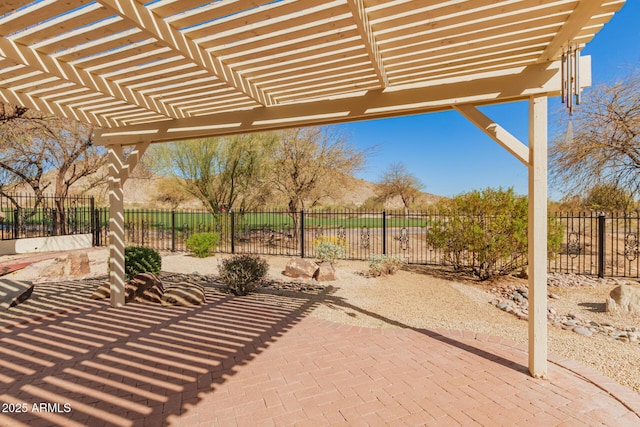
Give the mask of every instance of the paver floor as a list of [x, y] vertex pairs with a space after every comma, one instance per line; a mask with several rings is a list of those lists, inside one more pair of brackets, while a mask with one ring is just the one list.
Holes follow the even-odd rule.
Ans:
[[609, 379], [568, 360], [550, 357], [549, 381], [534, 379], [527, 374], [527, 349], [501, 339], [457, 331], [359, 328], [323, 321], [308, 315], [315, 304], [301, 293], [297, 297], [262, 294], [238, 298], [209, 289], [207, 305], [194, 308], [170, 308], [133, 304], [111, 309], [106, 301], [89, 301], [90, 282], [38, 285], [32, 298], [8, 316], [0, 314], [0, 426], [232, 426], [289, 425], [312, 426], [336, 425], [523, 426], [640, 426], [640, 396]]

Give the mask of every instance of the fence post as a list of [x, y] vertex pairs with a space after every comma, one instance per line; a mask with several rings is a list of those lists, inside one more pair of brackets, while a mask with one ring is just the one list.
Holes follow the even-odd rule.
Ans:
[[605, 262], [605, 231], [606, 217], [604, 212], [598, 213], [598, 278], [604, 278]]
[[176, 251], [176, 237], [175, 220], [176, 216], [175, 211], [175, 209], [172, 209], [171, 214], [171, 251], [174, 252]]
[[95, 204], [94, 199], [92, 196], [90, 199], [90, 203], [89, 214], [91, 234], [92, 234], [93, 246], [97, 246], [96, 242], [97, 240], [96, 235], [97, 237], [95, 222], [95, 214], [94, 216]]
[[19, 235], [20, 219], [20, 209], [16, 208], [13, 213], [14, 218], [13, 219], [13, 239], [18, 239]]
[[305, 258], [305, 240], [304, 235], [305, 237], [304, 222], [304, 210], [300, 210], [300, 236], [301, 254], [301, 258]]
[[59, 231], [58, 222], [58, 213], [57, 209], [53, 208], [52, 211], [52, 235], [54, 236], [58, 236]]
[[101, 223], [102, 218], [100, 208], [97, 208], [93, 210], [92, 214], [94, 217], [94, 223], [96, 228], [95, 241], [95, 246], [99, 247], [100, 246], [101, 246], [102, 241], [101, 237], [102, 231], [102, 226], [101, 228], [102, 222]]
[[231, 243], [231, 253], [235, 255], [235, 212], [231, 210], [230, 215], [230, 219], [231, 225], [230, 223]]
[[386, 211], [383, 211], [382, 214], [382, 254], [386, 256], [387, 251], [386, 238]]

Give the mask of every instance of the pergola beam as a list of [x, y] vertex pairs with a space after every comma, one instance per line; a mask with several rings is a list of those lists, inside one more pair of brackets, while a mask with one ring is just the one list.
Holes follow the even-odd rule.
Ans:
[[497, 142], [526, 166], [529, 166], [529, 148], [505, 129], [494, 121], [485, 115], [472, 105], [466, 104], [464, 105], [458, 105], [454, 107], [457, 111], [479, 128], [486, 134]]
[[178, 54], [183, 56], [205, 70], [215, 75], [222, 81], [251, 98], [262, 105], [267, 106], [274, 103], [270, 96], [257, 86], [230, 67], [214, 55], [208, 52], [184, 34], [160, 17], [156, 15], [154, 11], [135, 0], [97, 0], [100, 4], [116, 13], [126, 20], [131, 22], [141, 30], [170, 48]]
[[[560, 63], [556, 61], [506, 71], [500, 75], [490, 74], [472, 81], [444, 80], [422, 85], [408, 85], [401, 88], [372, 90], [357, 96], [303, 103], [279, 105], [165, 121], [149, 124], [128, 126], [115, 129], [104, 129], [96, 131], [96, 143], [103, 145], [117, 144], [128, 145], [145, 141], [160, 142], [306, 126], [336, 123], [449, 110], [458, 105], [470, 104], [479, 105], [526, 100], [533, 95], [558, 95], [560, 87]], [[581, 56], [581, 84], [590, 85], [590, 56]]]

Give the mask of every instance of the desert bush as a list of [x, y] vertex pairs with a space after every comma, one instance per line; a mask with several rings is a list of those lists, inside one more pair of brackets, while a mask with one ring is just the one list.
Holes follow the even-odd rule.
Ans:
[[267, 261], [258, 256], [252, 255], [238, 255], [222, 260], [222, 264], [219, 268], [220, 281], [232, 292], [237, 295], [246, 295], [260, 286], [267, 276], [268, 270], [268, 265]]
[[186, 247], [197, 257], [203, 258], [213, 254], [218, 246], [220, 239], [220, 234], [213, 232], [205, 232], [201, 233], [196, 233], [190, 236], [186, 241]]
[[377, 255], [373, 254], [369, 259], [369, 275], [375, 276], [392, 275], [403, 266], [406, 262], [402, 256], [398, 255]]
[[153, 249], [145, 247], [136, 247], [132, 246], [125, 248], [125, 276], [126, 280], [129, 280], [138, 274], [150, 272], [156, 274], [160, 273], [162, 260], [158, 252]]
[[314, 239], [312, 245], [317, 259], [323, 262], [334, 263], [337, 259], [346, 256], [348, 245], [345, 239], [329, 236], [320, 235]]
[[[527, 265], [528, 233], [528, 201], [526, 196], [516, 196], [512, 189], [488, 189], [481, 191], [472, 191], [441, 202], [438, 207], [445, 219], [433, 224], [427, 235], [427, 244], [443, 250], [448, 260], [457, 271], [471, 265], [472, 273], [479, 278], [484, 280], [496, 275], [505, 275]], [[551, 254], [557, 252], [563, 237], [563, 230], [559, 222], [553, 218], [549, 218], [548, 233], [548, 249]]]

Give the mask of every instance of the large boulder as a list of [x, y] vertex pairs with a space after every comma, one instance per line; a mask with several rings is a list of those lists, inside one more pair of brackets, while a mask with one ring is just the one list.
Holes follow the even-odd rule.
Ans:
[[321, 263], [319, 267], [314, 276], [315, 279], [320, 282], [329, 281], [333, 281], [337, 280], [337, 277], [335, 269], [331, 263], [325, 263]]
[[617, 311], [636, 312], [640, 313], [640, 286], [626, 285], [619, 285], [610, 292], [610, 298], [607, 299], [606, 304], [606, 311], [611, 312]]
[[42, 268], [39, 274], [39, 278], [34, 281], [40, 283], [54, 281], [58, 281], [62, 279], [76, 279], [84, 277], [91, 273], [90, 263], [88, 255], [86, 252], [75, 252], [64, 256], [55, 258], [52, 263]]
[[187, 282], [180, 282], [179, 284], [168, 284], [162, 297], [162, 305], [179, 306], [185, 306], [200, 305], [206, 303], [205, 291], [203, 287], [199, 285]]
[[320, 268], [314, 261], [301, 258], [295, 258], [290, 260], [287, 264], [283, 273], [286, 276], [294, 278], [312, 279], [316, 275], [316, 271]]

